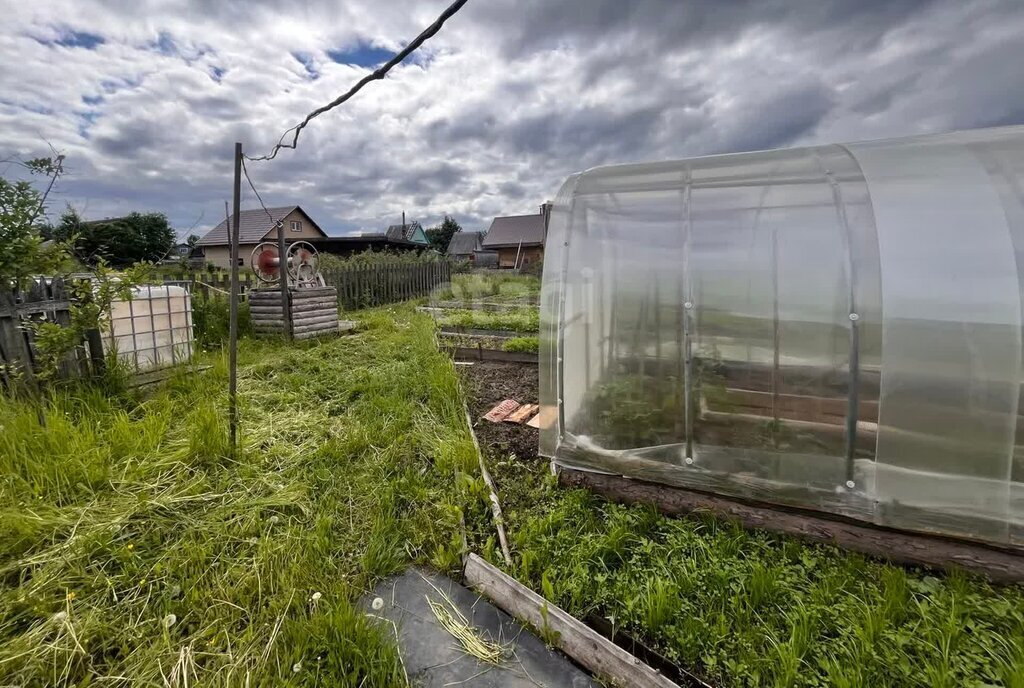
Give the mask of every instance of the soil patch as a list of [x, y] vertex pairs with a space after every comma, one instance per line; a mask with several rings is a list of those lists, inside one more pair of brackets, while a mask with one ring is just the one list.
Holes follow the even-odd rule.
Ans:
[[525, 425], [506, 423], [493, 423], [482, 419], [483, 415], [504, 399], [512, 399], [520, 403], [538, 403], [538, 365], [498, 362], [477, 362], [472, 365], [456, 366], [466, 388], [470, 413], [478, 440], [488, 456], [514, 454], [522, 461], [538, 458], [538, 430]]

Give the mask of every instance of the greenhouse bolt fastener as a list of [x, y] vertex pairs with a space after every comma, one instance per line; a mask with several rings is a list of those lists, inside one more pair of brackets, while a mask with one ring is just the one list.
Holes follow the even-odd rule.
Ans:
[[688, 456], [685, 460], [686, 465], [692, 465], [693, 463], [693, 458], [689, 457]]
[[854, 489], [856, 485], [854, 481], [852, 480], [848, 480], [845, 484], [848, 489]]
[[855, 313], [850, 313], [849, 316], [849, 320], [854, 321], [860, 320], [859, 319], [859, 314]]
[[693, 307], [693, 303], [689, 301], [688, 301], [683, 304], [685, 309], [692, 309]]

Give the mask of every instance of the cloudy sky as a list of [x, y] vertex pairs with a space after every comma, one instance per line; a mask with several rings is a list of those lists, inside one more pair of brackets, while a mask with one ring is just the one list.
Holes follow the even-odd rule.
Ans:
[[[596, 165], [1024, 123], [1024, 0], [472, 0], [414, 60], [306, 128], [297, 151], [284, 150], [273, 163], [250, 163], [250, 172], [269, 205], [301, 204], [331, 234], [376, 230], [399, 219], [402, 211], [428, 225], [449, 212], [469, 229], [484, 229], [495, 214], [526, 214], [554, 195], [567, 174]], [[46, 155], [49, 143], [67, 156], [66, 172], [50, 210], [56, 216], [69, 202], [91, 219], [137, 210], [165, 212], [179, 231], [208, 229], [223, 217], [223, 201], [230, 197], [233, 141], [241, 140], [250, 154], [262, 153], [309, 110], [334, 98], [431, 23], [447, 0], [166, 0], [0, 0], [0, 159]], [[7, 176], [18, 169], [0, 165]]]

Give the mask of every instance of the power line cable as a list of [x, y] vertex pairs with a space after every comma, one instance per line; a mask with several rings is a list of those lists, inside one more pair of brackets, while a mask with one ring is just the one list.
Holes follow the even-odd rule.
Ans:
[[245, 156], [243, 156], [241, 160], [241, 167], [246, 180], [256, 197], [258, 201], [272, 223], [276, 223], [277, 221], [273, 216], [265, 204], [261, 196], [250, 177], [245, 164]]
[[[298, 124], [286, 130], [268, 155], [256, 157], [243, 156], [253, 161], [273, 160], [282, 148], [295, 149], [300, 132], [307, 126], [312, 119], [341, 105], [352, 97], [371, 81], [383, 79], [392, 68], [399, 64], [415, 51], [425, 42], [439, 32], [445, 22], [455, 14], [466, 4], [469, 0], [456, 0], [446, 9], [439, 16], [436, 20], [390, 60], [372, 73], [359, 81], [348, 91], [326, 105], [312, 111]], [[289, 144], [284, 141], [292, 131], [292, 139]]]

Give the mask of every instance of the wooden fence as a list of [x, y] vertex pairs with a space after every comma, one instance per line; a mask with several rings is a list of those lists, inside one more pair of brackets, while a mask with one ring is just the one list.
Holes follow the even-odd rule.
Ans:
[[[19, 382], [35, 384], [35, 377], [39, 372], [37, 348], [35, 342], [33, 323], [52, 322], [65, 326], [70, 324], [69, 300], [65, 282], [60, 278], [47, 279], [40, 278], [33, 281], [27, 290], [15, 292], [0, 291], [0, 381], [8, 391]], [[88, 375], [91, 350], [83, 342], [58, 363], [57, 376], [66, 379]], [[89, 340], [93, 345], [102, 347], [97, 337], [95, 341]], [[102, 350], [97, 352], [98, 361], [102, 361]]]
[[[370, 265], [328, 269], [322, 271], [327, 285], [337, 288], [339, 306], [345, 309], [354, 309], [376, 306], [426, 296], [436, 287], [450, 282], [453, 265], [448, 260], [425, 263], [403, 263]], [[205, 296], [230, 293], [230, 276], [226, 274], [201, 272], [190, 276], [186, 272], [179, 276], [164, 277], [164, 284], [189, 284], [193, 294], [201, 293]], [[250, 271], [239, 275], [240, 291], [243, 296], [251, 289], [263, 286]]]
[[327, 284], [337, 288], [339, 305], [346, 309], [370, 307], [429, 295], [434, 288], [451, 281], [452, 263], [445, 261], [427, 263], [387, 264], [349, 267], [329, 270], [322, 272]]

